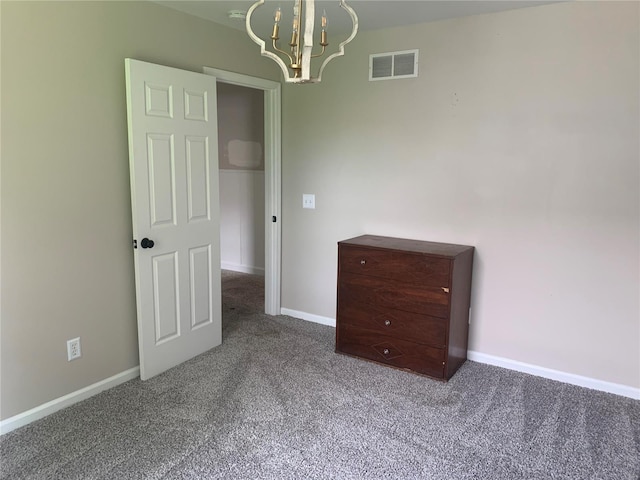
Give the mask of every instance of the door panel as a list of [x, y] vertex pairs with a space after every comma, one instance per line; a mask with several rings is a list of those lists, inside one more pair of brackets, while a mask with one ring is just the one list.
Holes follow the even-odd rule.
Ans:
[[180, 320], [178, 283], [177, 268], [177, 252], [173, 252], [166, 254], [152, 257], [153, 267], [153, 279], [154, 307], [153, 311], [155, 319], [154, 323], [155, 337], [155, 344], [157, 345], [170, 340], [180, 335]]
[[213, 308], [211, 287], [209, 283], [211, 276], [211, 261], [210, 246], [204, 246], [190, 249], [190, 271], [191, 275], [190, 280], [191, 302], [191, 326], [193, 330], [209, 324], [213, 321]]
[[216, 79], [210, 76], [127, 59], [126, 66], [133, 229], [138, 248], [134, 249], [141, 379], [147, 379], [221, 343], [221, 310], [216, 88]]
[[190, 222], [201, 220], [210, 220], [210, 212], [209, 207], [211, 194], [208, 180], [209, 176], [210, 163], [209, 156], [208, 139], [204, 137], [186, 137], [186, 154], [188, 201], [189, 215], [188, 217]]
[[171, 135], [147, 134], [149, 171], [151, 194], [151, 205], [152, 225], [157, 226], [164, 224], [170, 224], [175, 225], [175, 207], [176, 201], [174, 183], [175, 159], [174, 152], [173, 139]]

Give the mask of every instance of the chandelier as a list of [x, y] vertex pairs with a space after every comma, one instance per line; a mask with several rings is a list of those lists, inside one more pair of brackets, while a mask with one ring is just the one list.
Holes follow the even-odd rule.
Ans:
[[339, 44], [337, 51], [325, 57], [317, 72], [317, 76], [312, 76], [312, 59], [323, 57], [329, 44], [327, 30], [327, 14], [323, 12], [320, 23], [319, 47], [313, 52], [313, 42], [315, 19], [316, 13], [314, 0], [294, 0], [293, 14], [291, 22], [292, 27], [290, 41], [287, 47], [279, 46], [280, 34], [280, 23], [284, 16], [280, 6], [274, 11], [274, 23], [271, 35], [271, 48], [267, 49], [265, 42], [255, 34], [251, 26], [251, 18], [255, 10], [266, 2], [263, 0], [258, 0], [248, 9], [246, 17], [246, 29], [251, 39], [261, 47], [261, 55], [272, 59], [278, 64], [283, 72], [285, 81], [289, 83], [309, 83], [320, 82], [322, 73], [328, 62], [334, 58], [344, 55], [344, 46], [354, 38], [358, 29], [358, 19], [354, 10], [343, 0], [339, 0], [339, 6], [348, 13], [352, 21], [352, 30], [347, 39]]

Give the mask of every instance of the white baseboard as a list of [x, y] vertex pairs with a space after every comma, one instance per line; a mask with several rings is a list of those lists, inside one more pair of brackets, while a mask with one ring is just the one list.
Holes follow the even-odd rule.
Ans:
[[[624, 385], [604, 381], [538, 366], [517, 361], [506, 358], [490, 355], [470, 350], [466, 353], [468, 359], [475, 362], [492, 365], [545, 378], [591, 389], [610, 393], [638, 400], [640, 400], [640, 388], [636, 388]], [[305, 312], [284, 308], [281, 308], [281, 314], [288, 315], [300, 319], [335, 327], [336, 323], [335, 319], [316, 315]]]
[[222, 261], [221, 264], [221, 268], [224, 270], [234, 271], [236, 272], [245, 273], [264, 276], [265, 274], [265, 269], [263, 268], [251, 266], [243, 265], [236, 264]]
[[71, 393], [9, 418], [0, 422], [0, 436], [13, 430], [45, 417], [57, 411], [91, 397], [103, 391], [114, 387], [139, 376], [139, 367], [135, 367]]
[[467, 351], [467, 358], [472, 361], [487, 364], [521, 372], [586, 388], [602, 391], [638, 400], [640, 400], [640, 388], [636, 388], [628, 386], [604, 381], [538, 366], [504, 358], [473, 351]]
[[325, 325], [331, 326], [335, 328], [336, 322], [334, 318], [326, 317], [286, 308], [281, 308], [281, 314], [286, 315], [308, 321]]

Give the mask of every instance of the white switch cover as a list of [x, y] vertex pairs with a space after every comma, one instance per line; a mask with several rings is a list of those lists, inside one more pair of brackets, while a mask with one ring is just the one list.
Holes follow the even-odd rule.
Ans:
[[303, 194], [303, 208], [310, 209], [315, 209], [315, 195], [313, 194]]

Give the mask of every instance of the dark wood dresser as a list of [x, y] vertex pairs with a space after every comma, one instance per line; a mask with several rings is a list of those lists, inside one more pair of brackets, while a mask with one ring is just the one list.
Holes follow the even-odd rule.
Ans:
[[448, 381], [466, 359], [472, 270], [474, 247], [376, 236], [365, 235], [338, 243], [338, 280], [336, 334], [336, 352], [350, 355]]

